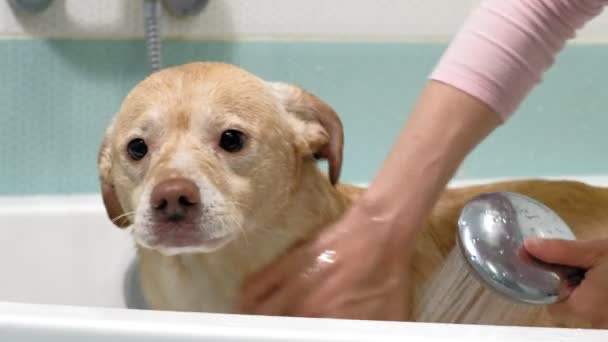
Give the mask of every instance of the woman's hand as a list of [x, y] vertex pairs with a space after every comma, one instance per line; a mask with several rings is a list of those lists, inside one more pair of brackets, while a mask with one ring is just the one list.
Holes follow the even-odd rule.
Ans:
[[608, 239], [583, 241], [577, 241], [550, 239], [535, 239], [526, 241], [525, 246], [527, 251], [538, 259], [550, 263], [579, 267], [587, 270], [585, 277], [579, 286], [573, 289], [567, 300], [549, 307], [551, 313], [561, 317], [567, 317], [586, 320], [590, 322], [594, 328], [608, 328]]
[[242, 312], [250, 314], [312, 317], [324, 317], [352, 319], [393, 320], [406, 320], [408, 316], [408, 269], [411, 253], [406, 251], [413, 249], [413, 238], [411, 248], [405, 244], [397, 251], [390, 247], [386, 240], [391, 239], [388, 227], [383, 220], [375, 220], [366, 212], [359, 207], [352, 207], [341, 220], [323, 230], [311, 240], [296, 245], [286, 255], [245, 281], [242, 303]]

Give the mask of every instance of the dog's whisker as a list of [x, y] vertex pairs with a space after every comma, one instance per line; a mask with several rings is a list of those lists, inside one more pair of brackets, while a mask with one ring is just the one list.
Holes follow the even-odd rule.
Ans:
[[249, 206], [241, 202], [234, 200], [230, 201], [230, 203], [234, 205], [236, 207], [240, 209], [243, 209], [251, 213], [252, 211], [253, 213], [253, 209]]
[[133, 216], [137, 213], [134, 211], [130, 212], [124, 213], [123, 214], [116, 217], [112, 219], [113, 224], [114, 223], [124, 218], [131, 217], [129, 216]]
[[232, 216], [224, 216], [226, 217], [222, 217], [222, 224], [226, 224], [223, 220], [225, 219], [228, 221], [227, 223], [236, 229], [244, 238], [246, 244], [248, 244], [249, 243], [247, 231], [236, 217]]
[[256, 232], [266, 234], [267, 237], [279, 239], [290, 238], [290, 234], [272, 227], [256, 227]]
[[219, 215], [218, 214], [217, 219], [219, 222], [220, 231], [221, 230], [229, 230], [230, 225], [227, 223], [225, 219], [226, 219], [225, 215]]
[[244, 239], [245, 243], [245, 244], [247, 247], [250, 243], [248, 230], [244, 228], [242, 224], [235, 218], [232, 218], [233, 223], [234, 223], [238, 230], [242, 235]]
[[[230, 216], [229, 218], [231, 222], [244, 238], [246, 246], [247, 245], [248, 245], [250, 241], [249, 240], [249, 236], [248, 236], [250, 232], [243, 227], [242, 223], [241, 223], [234, 217]], [[249, 213], [250, 214], [244, 215], [247, 216], [251, 216], [252, 208], [248, 206], [241, 202], [234, 200], [230, 201], [230, 202], [236, 209], [240, 209]]]

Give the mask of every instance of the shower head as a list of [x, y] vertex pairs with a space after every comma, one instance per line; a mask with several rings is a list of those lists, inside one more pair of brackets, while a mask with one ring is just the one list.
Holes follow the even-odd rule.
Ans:
[[567, 288], [578, 285], [584, 276], [584, 269], [544, 263], [528, 254], [523, 246], [524, 240], [530, 238], [557, 238], [574, 240], [575, 236], [565, 222], [553, 211], [538, 201], [520, 194], [508, 192], [495, 192], [482, 194], [470, 200], [462, 209], [458, 222], [458, 243], [465, 259], [473, 272], [481, 282], [504, 297], [520, 303], [543, 305], [556, 303], [565, 299], [568, 295]]

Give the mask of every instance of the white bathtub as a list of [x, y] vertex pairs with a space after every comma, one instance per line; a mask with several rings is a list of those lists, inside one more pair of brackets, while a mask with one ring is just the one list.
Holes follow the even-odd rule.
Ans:
[[[12, 198], [0, 198], [0, 268], [5, 270], [0, 281], [0, 341], [183, 341], [356, 341], [497, 341], [569, 341], [608, 342], [608, 331], [591, 331], [556, 329], [534, 329], [501, 327], [353, 321], [318, 319], [304, 319], [166, 312], [140, 310], [144, 305], [133, 287], [132, 265], [134, 252], [131, 241], [127, 233], [113, 227], [108, 221], [98, 195]], [[591, 184], [608, 186], [608, 177], [559, 177], [581, 180]], [[458, 181], [453, 186], [480, 182], [476, 181]]]

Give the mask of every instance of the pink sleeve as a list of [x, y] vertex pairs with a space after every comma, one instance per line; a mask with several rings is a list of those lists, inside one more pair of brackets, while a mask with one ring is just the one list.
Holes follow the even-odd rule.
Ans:
[[574, 37], [577, 30], [590, 20], [601, 13], [608, 0], [485, 0], [471, 15], [444, 54], [429, 78], [449, 84], [464, 91], [486, 103], [506, 120], [518, 107], [535, 85], [540, 82], [543, 74], [553, 63], [555, 57], [563, 48], [567, 40]]

